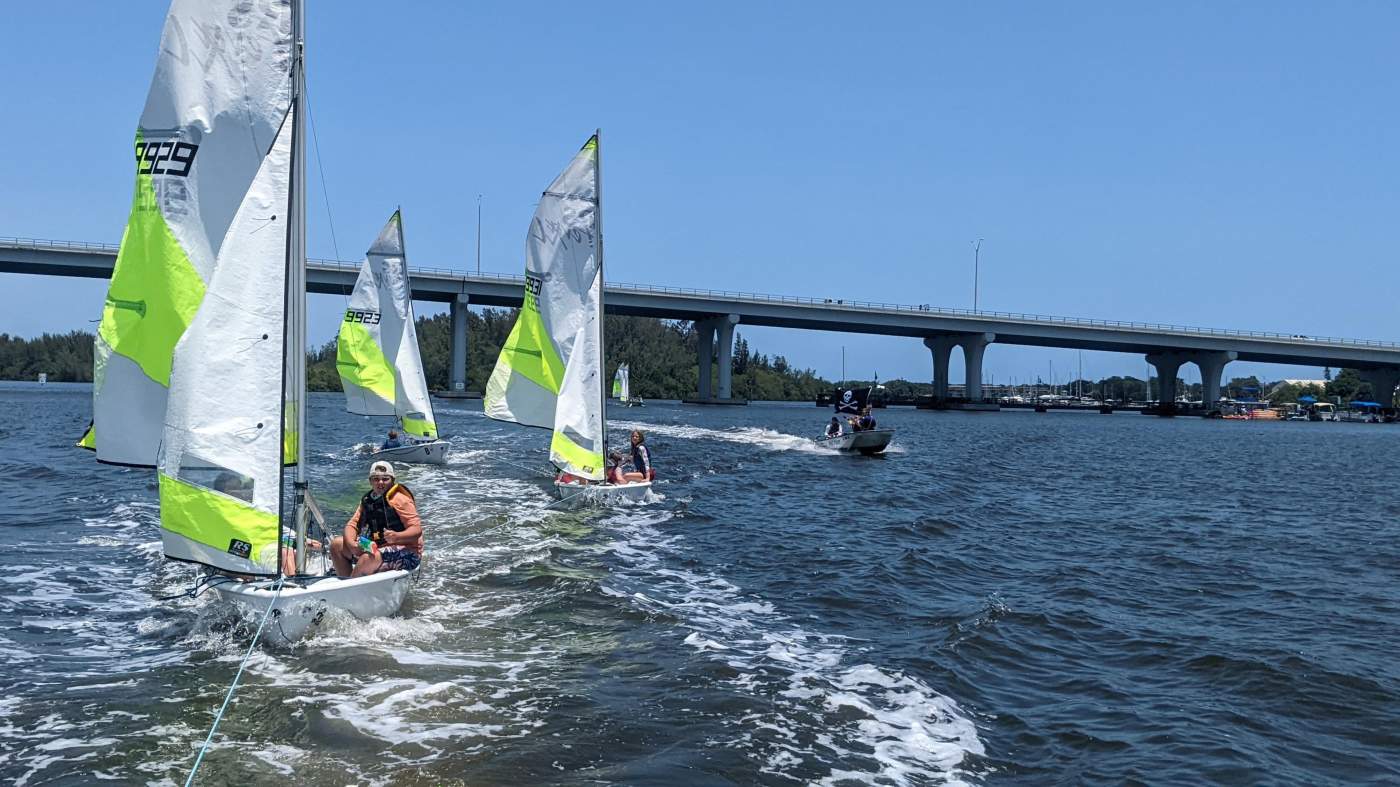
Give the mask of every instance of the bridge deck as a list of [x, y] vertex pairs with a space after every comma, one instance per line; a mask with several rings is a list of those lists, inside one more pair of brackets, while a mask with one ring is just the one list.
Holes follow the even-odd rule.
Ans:
[[[1119, 321], [900, 304], [617, 283], [606, 285], [608, 313], [687, 320], [704, 319], [720, 314], [737, 314], [743, 324], [915, 337], [963, 333], [993, 333], [997, 343], [1137, 353], [1173, 351], [1233, 351], [1240, 360], [1321, 366], [1400, 367], [1400, 343]], [[99, 278], [108, 278], [116, 261], [116, 245], [0, 237], [0, 272]], [[463, 294], [475, 305], [512, 307], [520, 305], [524, 276], [497, 274], [467, 274], [449, 269], [413, 267], [410, 274], [414, 299], [450, 303]], [[360, 263], [312, 259], [308, 264], [308, 292], [342, 295], [351, 291]]]

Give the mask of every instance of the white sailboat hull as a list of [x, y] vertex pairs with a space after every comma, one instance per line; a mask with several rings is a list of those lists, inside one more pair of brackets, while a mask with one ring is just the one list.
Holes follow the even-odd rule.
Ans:
[[580, 502], [594, 502], [602, 504], [621, 502], [643, 502], [652, 487], [652, 481], [638, 482], [619, 485], [604, 483], [600, 484], [563, 483], [556, 481], [554, 487], [562, 500], [576, 499]]
[[858, 452], [865, 455], [871, 455], [881, 453], [889, 444], [895, 431], [891, 429], [876, 429], [863, 431], [846, 433], [832, 437], [816, 438], [815, 443], [820, 446], [843, 452]]
[[263, 635], [265, 640], [285, 644], [295, 643], [313, 631], [331, 610], [347, 612], [362, 620], [390, 616], [398, 612], [407, 596], [418, 571], [393, 570], [356, 578], [323, 577], [314, 579], [304, 586], [291, 579], [287, 580], [279, 596], [273, 582], [231, 582], [214, 586], [214, 590], [223, 600], [241, 605], [261, 617], [277, 599]]
[[450, 443], [445, 440], [436, 440], [429, 442], [415, 443], [398, 447], [378, 450], [372, 453], [372, 459], [415, 464], [434, 464], [441, 465], [446, 463], [450, 450]]

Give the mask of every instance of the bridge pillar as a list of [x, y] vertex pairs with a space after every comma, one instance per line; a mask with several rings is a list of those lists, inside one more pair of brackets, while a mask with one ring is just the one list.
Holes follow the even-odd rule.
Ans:
[[1359, 375], [1363, 381], [1369, 383], [1372, 389], [1372, 398], [1384, 408], [1390, 409], [1394, 407], [1395, 388], [1400, 384], [1400, 367], [1390, 367], [1375, 367], [1358, 369]]
[[707, 401], [712, 398], [711, 387], [712, 364], [716, 327], [714, 321], [710, 320], [694, 322], [697, 333], [699, 378], [698, 383], [698, 395], [700, 400]]
[[932, 352], [933, 366], [933, 395], [936, 400], [946, 400], [948, 396], [948, 367], [951, 351], [958, 341], [952, 336], [948, 335], [926, 336], [922, 342]]
[[1203, 390], [1203, 403], [1208, 411], [1214, 408], [1220, 397], [1220, 386], [1225, 365], [1239, 356], [1234, 350], [1224, 352], [1205, 352], [1194, 354], [1191, 360], [1197, 365], [1201, 375]]
[[467, 316], [469, 304], [469, 296], [463, 292], [456, 295], [450, 306], [451, 332], [450, 357], [450, 390], [454, 392], [466, 392], [466, 362], [468, 346], [467, 339]]
[[1158, 402], [1164, 408], [1174, 407], [1176, 399], [1176, 382], [1179, 369], [1184, 363], [1193, 360], [1192, 354], [1180, 352], [1159, 352], [1146, 355], [1147, 362], [1154, 367], [1157, 372], [1159, 383]]
[[740, 318], [735, 314], [729, 314], [718, 318], [718, 399], [727, 400], [731, 398], [732, 378], [732, 354], [734, 329]]
[[966, 398], [972, 402], [978, 402], [982, 400], [982, 366], [984, 354], [986, 347], [995, 340], [995, 333], [966, 334], [958, 339], [963, 349], [965, 361], [965, 386]]

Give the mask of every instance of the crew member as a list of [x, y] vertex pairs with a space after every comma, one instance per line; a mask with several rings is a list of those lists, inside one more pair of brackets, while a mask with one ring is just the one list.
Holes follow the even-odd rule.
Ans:
[[[354, 514], [344, 527], [343, 535], [332, 540], [331, 553], [337, 575], [357, 577], [395, 569], [411, 570], [420, 566], [423, 543], [421, 523], [411, 490], [396, 482], [393, 466], [384, 460], [372, 463], [369, 474], [370, 491], [364, 495]], [[368, 537], [370, 549], [361, 548], [361, 535]]]
[[654, 479], [654, 472], [650, 459], [649, 452], [645, 444], [645, 437], [643, 432], [639, 430], [633, 430], [630, 437], [631, 447], [631, 471], [624, 474], [624, 478], [629, 481], [649, 481]]

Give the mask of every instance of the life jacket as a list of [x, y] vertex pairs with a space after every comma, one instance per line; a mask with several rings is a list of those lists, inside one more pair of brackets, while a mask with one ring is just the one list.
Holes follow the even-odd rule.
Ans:
[[395, 494], [406, 494], [411, 500], [415, 499], [413, 493], [406, 487], [396, 483], [381, 497], [374, 499], [372, 491], [365, 494], [362, 498], [360, 505], [359, 531], [367, 535], [377, 544], [384, 545], [384, 533], [386, 529], [402, 533], [406, 528], [397, 511], [389, 502]]
[[642, 444], [631, 446], [631, 458], [633, 469], [636, 472], [645, 474], [648, 480], [652, 480], [654, 476], [649, 450]]

